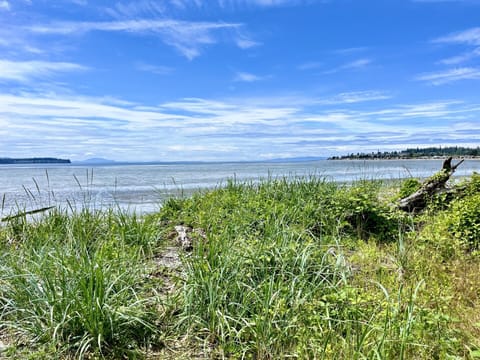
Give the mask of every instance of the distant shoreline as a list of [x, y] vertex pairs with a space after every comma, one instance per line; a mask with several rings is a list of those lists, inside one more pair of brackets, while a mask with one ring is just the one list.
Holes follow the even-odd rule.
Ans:
[[365, 153], [351, 153], [346, 155], [329, 157], [328, 160], [396, 160], [433, 159], [446, 159], [450, 157], [468, 159], [480, 159], [480, 147], [473, 148], [454, 146], [448, 147], [439, 147], [417, 148], [410, 148], [399, 151], [389, 151]]
[[[445, 156], [431, 156], [409, 157], [369, 157], [361, 158], [353, 156], [353, 157], [348, 156], [336, 157], [331, 157], [326, 160], [357, 160], [361, 161], [366, 160], [372, 161], [370, 160], [445, 160], [451, 156], [444, 155]], [[464, 156], [460, 155], [458, 156], [452, 156], [455, 159], [461, 158], [462, 159], [476, 160], [480, 160], [480, 156]]]
[[14, 164], [69, 164], [71, 163], [70, 159], [47, 158], [0, 158], [0, 165], [5, 164], [9, 164], [7, 165]]

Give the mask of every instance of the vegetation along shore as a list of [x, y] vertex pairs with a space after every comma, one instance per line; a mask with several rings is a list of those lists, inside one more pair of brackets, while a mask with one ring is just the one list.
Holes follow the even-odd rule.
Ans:
[[473, 148], [453, 146], [451, 147], [439, 147], [417, 148], [411, 148], [399, 151], [391, 151], [364, 153], [352, 153], [348, 155], [330, 157], [329, 160], [362, 160], [385, 159], [420, 159], [443, 158], [447, 158], [451, 156], [466, 158], [480, 158], [480, 147]]
[[68, 159], [63, 159], [48, 157], [37, 157], [35, 158], [0, 158], [0, 165], [7, 164], [9, 165], [14, 164], [69, 164], [72, 162]]
[[194, 359], [224, 358], [235, 359], [479, 359], [480, 352], [480, 175], [475, 173], [447, 188], [426, 194], [420, 210], [400, 209], [398, 201], [448, 180], [446, 167], [423, 183], [415, 179], [385, 183], [378, 181], [361, 181], [351, 184], [339, 184], [316, 177], [271, 179], [258, 183], [238, 183], [232, 180], [225, 186], [166, 201], [159, 212], [141, 217], [118, 209], [103, 211], [50, 208], [30, 219], [26, 213], [4, 219], [0, 230], [0, 357], [16, 359], [93, 359], [97, 358]]

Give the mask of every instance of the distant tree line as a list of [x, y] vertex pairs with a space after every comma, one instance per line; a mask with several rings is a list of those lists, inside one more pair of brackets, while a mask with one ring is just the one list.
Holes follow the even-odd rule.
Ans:
[[432, 157], [447, 157], [451, 156], [456, 157], [480, 157], [480, 147], [472, 148], [454, 146], [449, 147], [441, 147], [413, 148], [409, 148], [405, 150], [397, 151], [391, 151], [364, 153], [352, 153], [348, 155], [330, 157], [329, 160], [363, 159], [410, 159]]
[[44, 158], [0, 158], [0, 164], [27, 164], [48, 163], [70, 163], [72, 162], [68, 159], [61, 159], [46, 157], [42, 157]]

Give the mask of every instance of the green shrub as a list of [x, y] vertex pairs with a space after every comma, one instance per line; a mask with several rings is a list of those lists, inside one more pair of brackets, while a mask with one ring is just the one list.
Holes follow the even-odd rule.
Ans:
[[469, 250], [474, 250], [479, 249], [480, 245], [480, 193], [473, 195], [464, 197], [464, 198], [453, 203], [449, 213], [450, 215], [447, 220], [448, 228], [457, 239]]
[[360, 239], [366, 239], [372, 236], [381, 241], [391, 241], [396, 239], [400, 222], [399, 215], [379, 200], [378, 192], [380, 184], [373, 182], [365, 182], [356, 184], [349, 188], [345, 188], [342, 192], [337, 194], [337, 203], [334, 212], [339, 219], [343, 219], [343, 230], [350, 231]]
[[465, 190], [466, 195], [474, 195], [480, 193], [480, 174], [475, 172], [474, 172], [471, 177], [466, 180], [466, 192]]
[[421, 183], [418, 179], [414, 178], [408, 178], [402, 182], [398, 196], [401, 199], [405, 198], [409, 196], [419, 189], [420, 189], [421, 185]]

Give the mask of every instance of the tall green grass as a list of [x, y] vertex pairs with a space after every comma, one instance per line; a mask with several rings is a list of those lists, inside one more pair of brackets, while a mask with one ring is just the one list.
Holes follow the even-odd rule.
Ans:
[[147, 344], [159, 334], [157, 323], [162, 317], [159, 305], [159, 298], [146, 287], [149, 271], [148, 258], [156, 241], [157, 230], [152, 222], [120, 211], [95, 212], [85, 209], [78, 213], [69, 214], [65, 211], [56, 210], [40, 219], [27, 221], [26, 216], [13, 219], [1, 230], [0, 288], [1, 328], [25, 344], [47, 344], [59, 353], [73, 353], [81, 359], [87, 354], [127, 354]]
[[[401, 187], [376, 181], [361, 181], [351, 184], [337, 184], [317, 177], [268, 179], [258, 183], [241, 183], [231, 180], [223, 187], [196, 193], [190, 197], [165, 201], [159, 213], [141, 217], [119, 209], [96, 211], [86, 207], [81, 210], [54, 210], [32, 219], [26, 214], [9, 219], [0, 230], [0, 330], [10, 347], [3, 355], [13, 358], [146, 358], [323, 359], [475, 359], [480, 349], [480, 294], [478, 232], [471, 230], [478, 226], [477, 188], [471, 187], [464, 197], [448, 206], [432, 207], [422, 215], [414, 217], [400, 213], [392, 205]], [[161, 268], [162, 247], [175, 248], [173, 229], [178, 223], [205, 231], [205, 238], [192, 231], [193, 252], [185, 253], [177, 246], [182, 262], [180, 269]]]
[[429, 305], [430, 286], [437, 287], [415, 274], [418, 265], [416, 257], [426, 258], [411, 247], [417, 225], [411, 218], [395, 210], [389, 203], [394, 197], [385, 197], [385, 187], [380, 181], [362, 181], [344, 186], [313, 177], [306, 179], [270, 179], [259, 184], [241, 184], [231, 181], [225, 187], [181, 200], [168, 202], [158, 216], [207, 230], [207, 241], [198, 240], [193, 254], [185, 259], [186, 277], [183, 289], [182, 312], [179, 317], [181, 328], [193, 337], [203, 342], [211, 357], [266, 359], [289, 358], [334, 359], [432, 359], [465, 354], [459, 346], [458, 337], [442, 311]]

